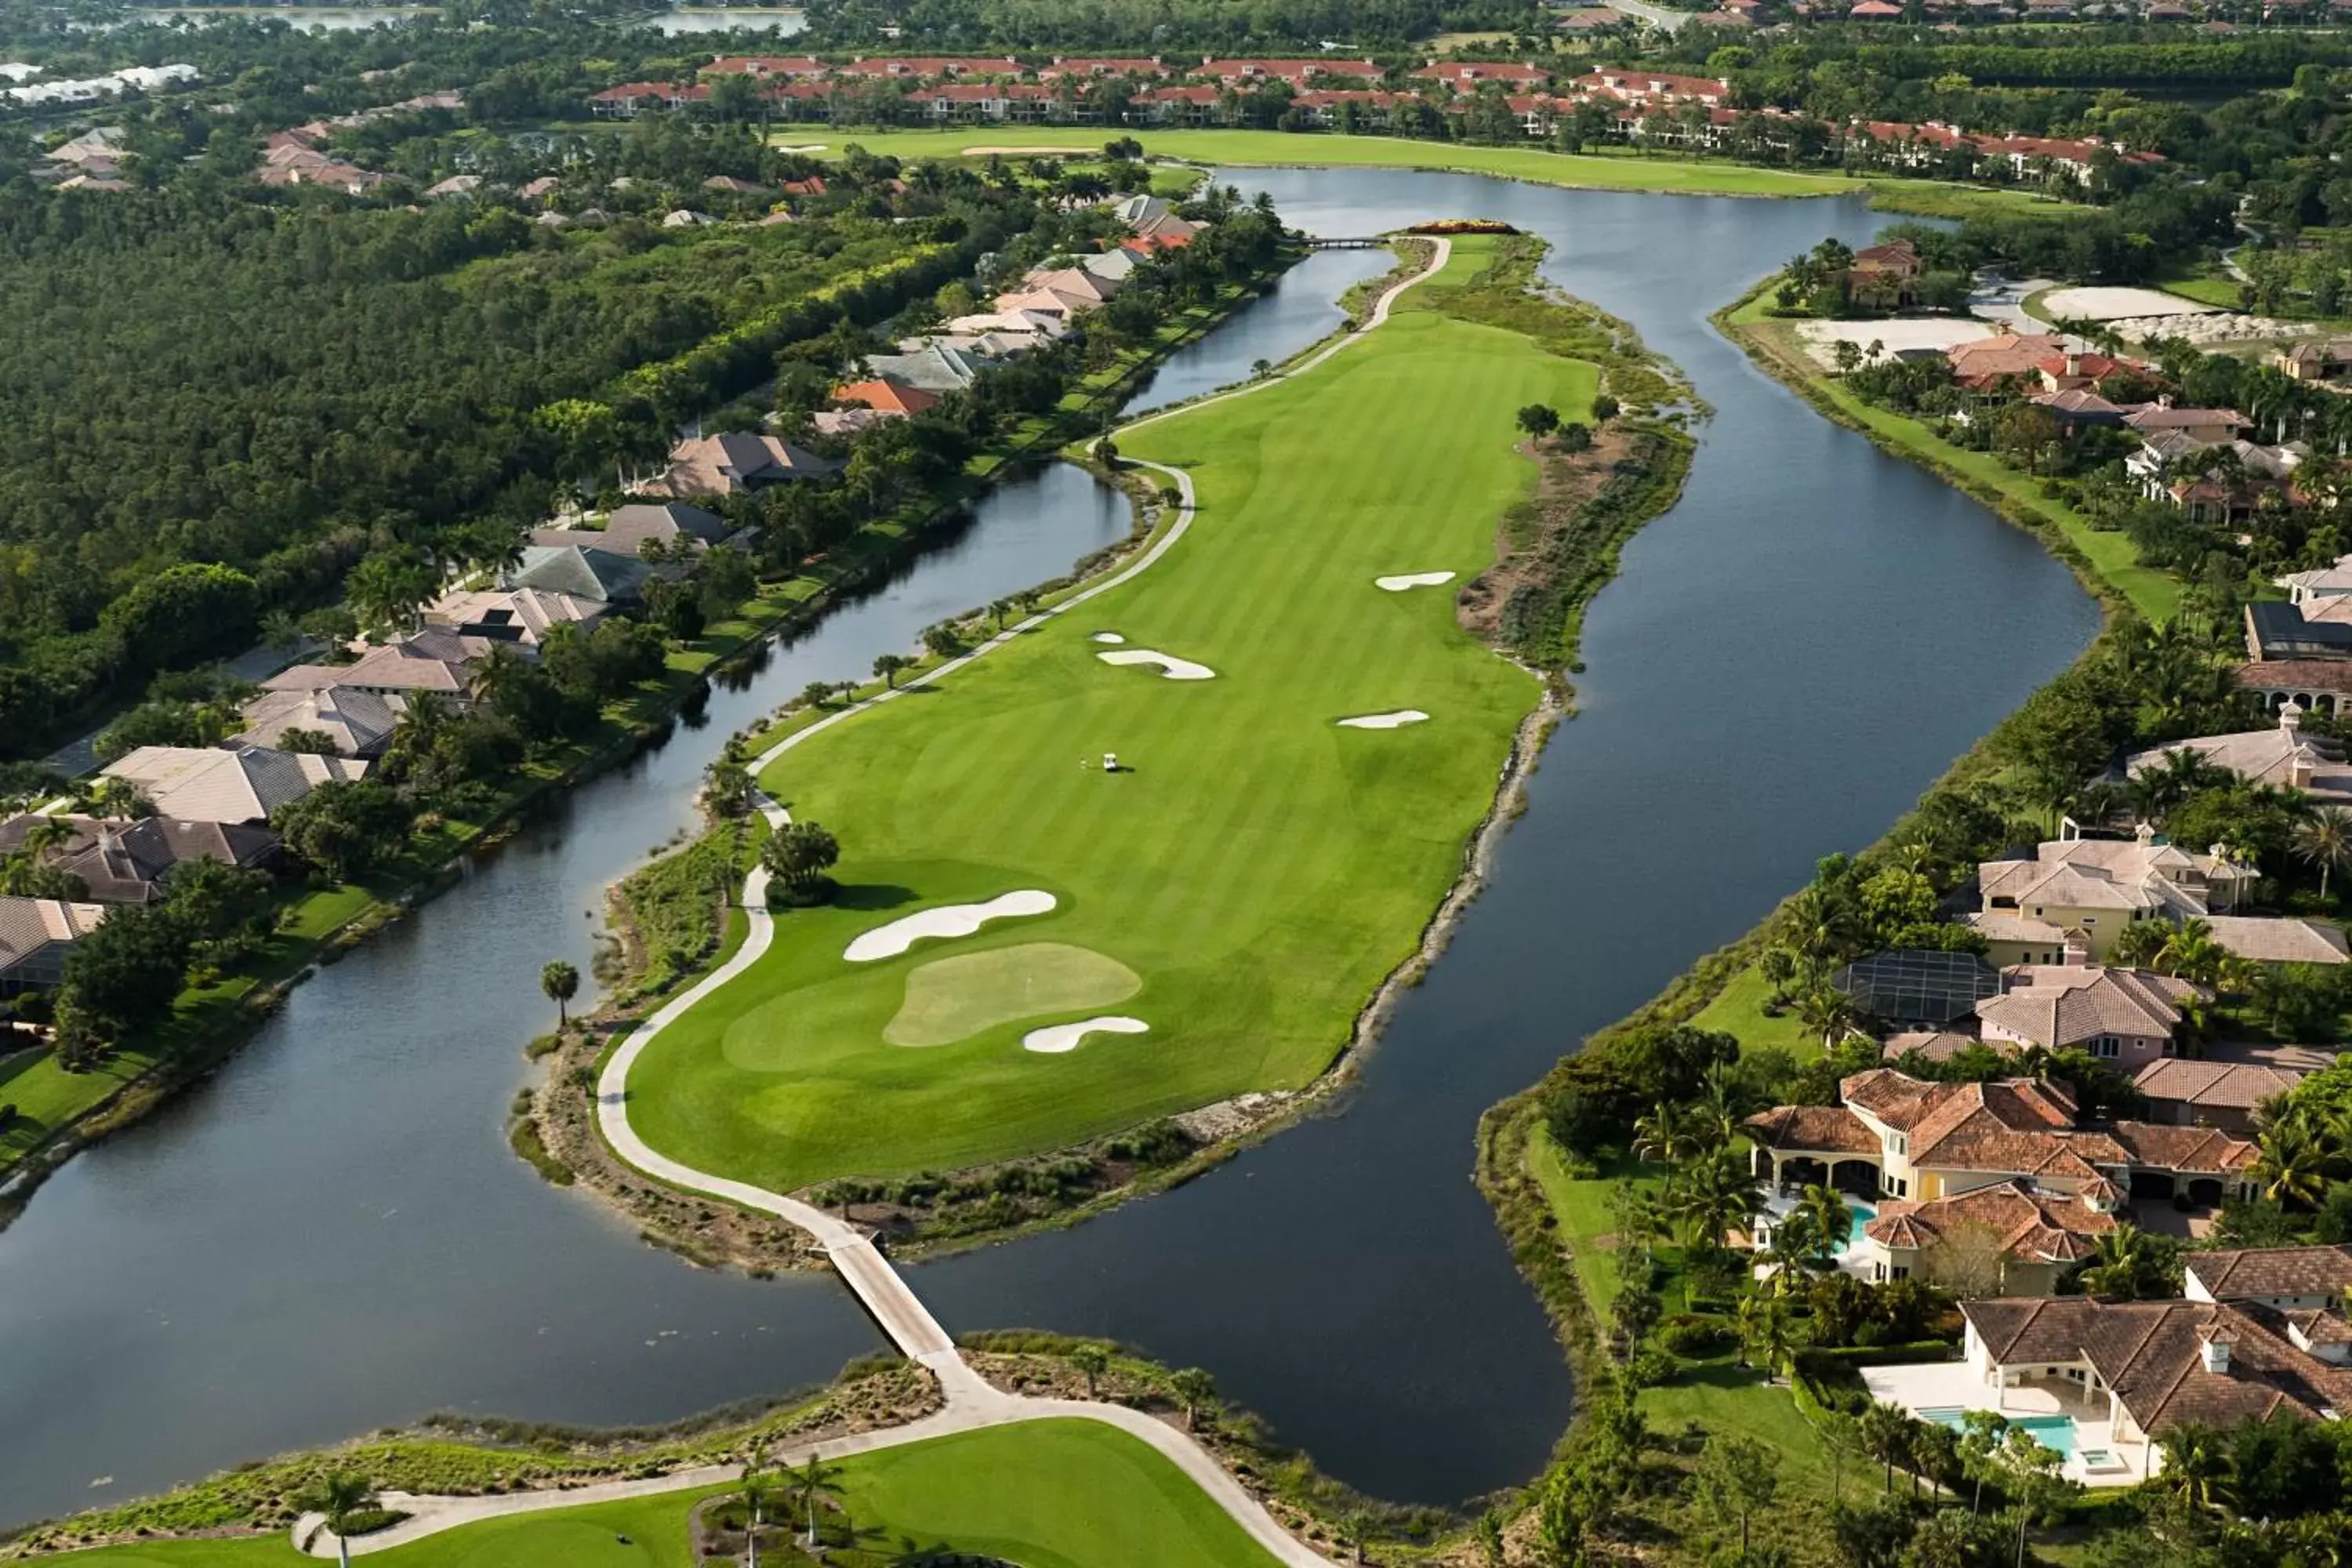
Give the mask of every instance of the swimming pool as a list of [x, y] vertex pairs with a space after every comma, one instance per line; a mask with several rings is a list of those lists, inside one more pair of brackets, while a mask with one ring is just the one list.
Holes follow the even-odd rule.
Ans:
[[[2026, 1432], [2043, 1447], [2064, 1458], [2073, 1458], [2076, 1449], [2076, 1432], [2074, 1418], [2064, 1415], [2024, 1415], [2008, 1417], [2010, 1426]], [[1919, 1410], [1920, 1418], [1956, 1431], [1965, 1431], [1967, 1410], [1963, 1407], [1941, 1407]]]

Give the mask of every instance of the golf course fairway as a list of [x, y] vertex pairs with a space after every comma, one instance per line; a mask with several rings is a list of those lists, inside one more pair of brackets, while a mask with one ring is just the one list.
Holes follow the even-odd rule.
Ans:
[[[1494, 258], [1491, 240], [1466, 238], [1441, 276], [1402, 295], [1389, 318], [1311, 370], [1121, 432], [1121, 453], [1183, 470], [1199, 505], [1187, 531], [1149, 569], [930, 685], [849, 717], [779, 757], [760, 783], [798, 819], [822, 823], [841, 844], [836, 903], [778, 912], [769, 951], [649, 1040], [627, 1079], [630, 1125], [655, 1151], [692, 1167], [787, 1193], [824, 1180], [958, 1169], [1055, 1149], [1253, 1090], [1301, 1089], [1330, 1065], [1380, 982], [1414, 950], [1494, 796], [1516, 728], [1539, 700], [1538, 681], [1459, 629], [1453, 586], [1384, 592], [1376, 577], [1451, 569], [1466, 584], [1494, 559], [1498, 518], [1535, 484], [1514, 417], [1531, 403], [1586, 419], [1600, 373], [1511, 332], [1448, 317], [1432, 304]], [[844, 958], [854, 938], [924, 908], [985, 901], [1023, 889], [1052, 894], [1052, 908], [865, 963]], [[1149, 1031], [1093, 1034], [1066, 1053], [1024, 1050], [1024, 1032], [1112, 1010]], [[1155, 666], [1104, 663], [1101, 631], [1214, 671], [1212, 679], [1170, 679]], [[1340, 719], [1412, 709], [1430, 718], [1389, 731], [1341, 728]], [[992, 964], [971, 955], [1020, 948]]]
[[[835, 1563], [885, 1564], [917, 1548], [998, 1556], [1034, 1568], [1273, 1568], [1274, 1560], [1169, 1461], [1133, 1436], [1093, 1421], [1044, 1420], [958, 1435], [841, 1460], [831, 1490], [859, 1533], [856, 1550], [834, 1552]], [[481, 1521], [369, 1555], [382, 1568], [694, 1568], [688, 1521], [699, 1499], [730, 1489], [723, 1486]], [[287, 1568], [319, 1561], [298, 1553], [282, 1535], [159, 1542], [76, 1552], [67, 1562], [100, 1568]]]

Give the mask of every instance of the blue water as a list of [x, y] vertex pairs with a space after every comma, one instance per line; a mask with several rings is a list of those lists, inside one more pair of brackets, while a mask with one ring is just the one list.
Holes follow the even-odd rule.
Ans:
[[[2065, 1415], [2010, 1416], [2010, 1426], [2026, 1432], [2043, 1447], [2070, 1459], [2076, 1449], [2076, 1427], [2073, 1418]], [[1966, 1411], [1957, 1406], [1919, 1411], [1920, 1417], [1955, 1431], [1964, 1431]]]

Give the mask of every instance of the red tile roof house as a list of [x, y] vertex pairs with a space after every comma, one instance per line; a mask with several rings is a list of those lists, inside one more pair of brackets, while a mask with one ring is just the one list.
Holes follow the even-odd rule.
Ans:
[[643, 81], [620, 84], [591, 95], [587, 101], [593, 115], [605, 118], [633, 118], [646, 110], [670, 109], [707, 95], [707, 89], [684, 89], [673, 83]]
[[1133, 96], [1129, 102], [1154, 124], [1200, 125], [1211, 123], [1222, 116], [1221, 105], [1227, 90], [1212, 85], [1161, 86]]
[[[2064, 1473], [2085, 1480], [2129, 1481], [2160, 1473], [2164, 1458], [2153, 1440], [2183, 1423], [2220, 1426], [2277, 1418], [2332, 1421], [2352, 1408], [2352, 1322], [2346, 1320], [2339, 1289], [2352, 1262], [2341, 1247], [2191, 1255], [2188, 1300], [2117, 1302], [2081, 1297], [1989, 1299], [1964, 1302], [1965, 1362], [1948, 1383], [1973, 1406], [2002, 1411], [2018, 1390], [2032, 1390], [2033, 1405], [2046, 1409], [2052, 1400], [2074, 1420], [2074, 1449]], [[2271, 1294], [2305, 1304], [2281, 1308], [2265, 1298]]]
[[919, 89], [908, 95], [907, 102], [923, 109], [933, 121], [1039, 121], [1062, 118], [1063, 98], [1054, 89], [1035, 83], [954, 83]]
[[1549, 73], [1541, 67], [1514, 62], [1433, 61], [1409, 73], [1412, 79], [1436, 82], [1459, 90], [1471, 91], [1493, 82], [1517, 89], [1539, 86], [1549, 80]]
[[698, 73], [703, 76], [748, 75], [763, 78], [818, 78], [830, 74], [831, 68], [812, 57], [717, 57]]
[[1174, 73], [1159, 57], [1112, 58], [1069, 58], [1056, 57], [1051, 64], [1036, 72], [1040, 80], [1051, 82], [1066, 78], [1100, 79], [1119, 77], [1163, 79]]
[[1360, 123], [1375, 127], [1386, 127], [1393, 122], [1396, 109], [1422, 101], [1415, 94], [1371, 89], [1313, 89], [1297, 94], [1291, 100], [1291, 107], [1318, 127], [1328, 128], [1341, 122], [1345, 106], [1353, 105]]
[[1694, 100], [1711, 106], [1727, 102], [1731, 93], [1728, 79], [1702, 78], [1667, 73], [1642, 72], [1610, 68], [1577, 78], [1571, 85], [1585, 95], [1629, 101], [1670, 103]]
[[[2129, 1121], [2078, 1128], [2076, 1101], [2065, 1086], [2021, 1079], [1961, 1083], [1930, 1082], [1880, 1067], [1842, 1080], [1843, 1106], [1780, 1106], [1748, 1119], [1752, 1163], [1779, 1188], [1815, 1183], [1913, 1201], [1923, 1214], [1939, 1201], [2014, 1182], [2053, 1199], [2077, 1199], [2104, 1215], [2126, 1194], [2168, 1198], [2184, 1180], [2191, 1201], [2210, 1203], [2247, 1188], [2256, 1146], [2211, 1130]], [[1934, 1214], [1916, 1230], [1870, 1237], [1889, 1278], [1915, 1273], [1933, 1279], [1944, 1266], [1932, 1254], [1938, 1230]], [[2053, 1212], [2041, 1216], [2062, 1229], [2100, 1228]]]
[[939, 78], [989, 77], [1020, 78], [1027, 73], [1027, 68], [1012, 56], [997, 58], [953, 57], [891, 57], [860, 58], [839, 68], [844, 76], [913, 80]]
[[1319, 77], [1345, 79], [1367, 85], [1385, 79], [1385, 70], [1370, 59], [1350, 60], [1319, 58], [1278, 59], [1205, 59], [1189, 74], [1236, 84], [1279, 80], [1302, 88]]
[[940, 403], [941, 395], [886, 377], [846, 384], [834, 389], [833, 399], [842, 404], [860, 405], [880, 415], [905, 416], [929, 409]]

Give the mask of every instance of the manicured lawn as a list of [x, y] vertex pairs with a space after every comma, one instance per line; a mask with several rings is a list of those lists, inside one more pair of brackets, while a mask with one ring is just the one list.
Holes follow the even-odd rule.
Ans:
[[[1123, 132], [1141, 142], [1149, 154], [1232, 165], [1308, 165], [1456, 170], [1576, 187], [1756, 195], [1821, 195], [1868, 189], [1871, 183], [1844, 175], [1770, 170], [1725, 163], [1621, 154], [1566, 154], [1532, 148], [1492, 147], [1382, 137], [1305, 134], [1264, 131], [1131, 129]], [[1102, 127], [1022, 126], [933, 131], [862, 131], [829, 128], [777, 132], [779, 141], [802, 147], [823, 142], [828, 155], [854, 142], [875, 153], [908, 158], [960, 156], [965, 148], [1066, 148], [1096, 152], [1118, 131]]]
[[1749, 1052], [1761, 1047], [1778, 1047], [1789, 1050], [1801, 1061], [1821, 1055], [1821, 1038], [1804, 1026], [1791, 1008], [1777, 1017], [1767, 1017], [1761, 1008], [1771, 988], [1753, 966], [1741, 971], [1706, 1008], [1691, 1020], [1693, 1027], [1733, 1034]]
[[[846, 1561], [879, 1564], [913, 1547], [999, 1556], [1031, 1568], [1262, 1568], [1275, 1561], [1168, 1460], [1136, 1438], [1095, 1422], [1058, 1419], [966, 1434], [852, 1458], [838, 1466], [848, 1518], [859, 1531], [858, 1550]], [[486, 1521], [448, 1531], [369, 1558], [383, 1568], [691, 1568], [688, 1515], [706, 1489]], [[76, 1553], [71, 1561], [108, 1568], [263, 1568], [310, 1562], [280, 1537], [172, 1542]]]
[[1561, 1150], [1548, 1130], [1538, 1127], [1530, 1139], [1526, 1155], [1528, 1169], [1541, 1189], [1556, 1222], [1558, 1233], [1570, 1249], [1572, 1262], [1587, 1300], [1596, 1313], [1605, 1312], [1622, 1289], [1622, 1278], [1615, 1258], [1615, 1243], [1607, 1201], [1615, 1182], [1605, 1174], [1582, 1179], [1568, 1173]]
[[[698, 1167], [787, 1191], [830, 1177], [950, 1169], [1052, 1148], [1251, 1089], [1300, 1088], [1327, 1067], [1376, 983], [1412, 950], [1488, 801], [1514, 726], [1537, 700], [1536, 683], [1457, 628], [1451, 589], [1383, 593], [1374, 576], [1448, 568], [1468, 579], [1491, 559], [1496, 519], [1535, 479], [1514, 447], [1516, 410], [1538, 400], [1578, 412], [1591, 371], [1504, 332], [1406, 308], [1316, 372], [1122, 435], [1121, 449], [1189, 469], [1203, 508], [1187, 535], [1149, 572], [929, 689], [879, 705], [780, 758], [762, 783], [798, 816], [824, 823], [843, 845], [839, 904], [783, 916], [768, 956], [650, 1045], [631, 1082], [631, 1121], [656, 1148]], [[1093, 1013], [1044, 1011], [925, 1049], [884, 1043], [916, 973], [939, 958], [1034, 942], [1092, 950], [1140, 974], [1143, 989], [1117, 1005], [1150, 1032], [1094, 1038], [1066, 1056], [1024, 1051], [1024, 1030]], [[844, 961], [851, 938], [916, 910], [1030, 889], [1052, 892], [1059, 907], [869, 964]], [[1102, 629], [1215, 670], [1214, 679], [1170, 681], [1150, 668], [1106, 666], [1089, 635]], [[1384, 732], [1339, 729], [1337, 719], [1405, 708], [1430, 712], [1430, 721]], [[1484, 265], [1485, 247], [1457, 243], [1454, 277]], [[1091, 764], [1108, 751], [1133, 770], [1113, 776]]]

